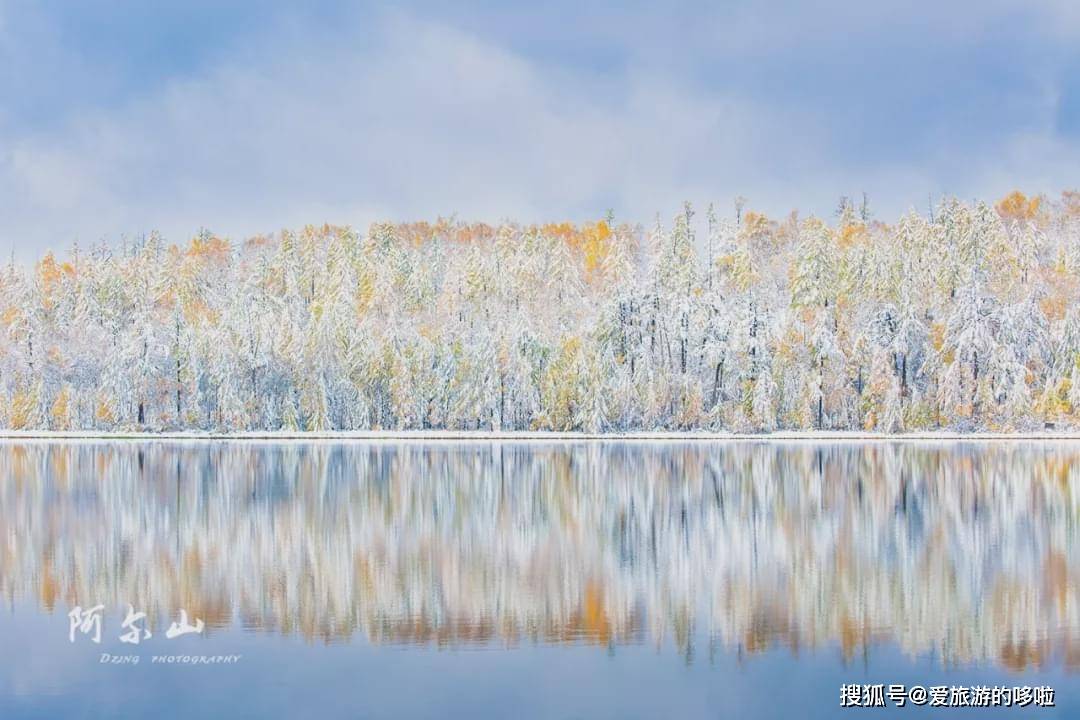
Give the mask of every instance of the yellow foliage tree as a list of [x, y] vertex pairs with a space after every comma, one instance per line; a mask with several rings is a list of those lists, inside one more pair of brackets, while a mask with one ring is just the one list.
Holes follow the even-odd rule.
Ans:
[[51, 428], [55, 430], [65, 431], [70, 429], [70, 400], [71, 394], [69, 389], [66, 385], [59, 392], [50, 410], [50, 420]]
[[1038, 195], [1030, 198], [1018, 190], [1014, 190], [999, 201], [996, 205], [997, 212], [1006, 220], [1029, 220], [1037, 216], [1041, 203], [1041, 199]]

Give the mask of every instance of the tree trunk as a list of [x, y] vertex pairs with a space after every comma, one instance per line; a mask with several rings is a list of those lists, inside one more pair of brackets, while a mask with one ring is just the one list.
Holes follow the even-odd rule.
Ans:
[[711, 407], [715, 408], [718, 400], [718, 394], [721, 376], [722, 361], [717, 363], [714, 374], [714, 385], [712, 394]]
[[176, 378], [176, 400], [177, 422], [179, 426], [181, 423], [181, 371], [179, 358], [178, 355], [175, 362]]

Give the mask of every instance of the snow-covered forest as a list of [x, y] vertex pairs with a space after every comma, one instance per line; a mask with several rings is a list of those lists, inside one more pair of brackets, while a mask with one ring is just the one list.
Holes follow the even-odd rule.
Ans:
[[184, 245], [171, 245], [156, 234], [118, 244], [72, 248], [63, 259], [48, 253], [32, 267], [0, 270], [0, 424], [9, 429], [94, 430], [370, 430], [442, 428], [472, 430], [685, 430], [864, 429], [888, 432], [936, 428], [1014, 430], [1072, 423], [1080, 404], [1080, 193], [1029, 198], [1017, 192], [995, 203], [946, 200], [922, 214], [913, 211], [890, 224], [875, 219], [865, 205], [843, 200], [833, 218], [766, 217], [737, 203], [733, 209], [691, 208], [644, 228], [608, 218], [581, 225], [468, 224], [454, 220], [407, 224], [374, 224], [366, 233], [335, 226], [310, 227], [234, 242], [206, 231]]

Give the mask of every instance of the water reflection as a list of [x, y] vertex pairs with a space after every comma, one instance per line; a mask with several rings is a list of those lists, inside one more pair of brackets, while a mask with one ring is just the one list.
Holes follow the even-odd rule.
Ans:
[[719, 443], [715, 444], [238, 444], [0, 444], [0, 590], [10, 602], [32, 600], [44, 611], [65, 612], [75, 604], [136, 605], [158, 625], [182, 607], [206, 621], [209, 631], [231, 625], [339, 642], [360, 633], [374, 643], [512, 646], [521, 642], [673, 645], [690, 660], [705, 652], [755, 653], [781, 644], [794, 650], [836, 643], [849, 659], [874, 642], [893, 642], [909, 654], [929, 654], [952, 666], [989, 661], [1013, 669], [1058, 664], [1080, 667], [1080, 552], [1077, 529], [1080, 445], [1021, 443], [940, 445]]

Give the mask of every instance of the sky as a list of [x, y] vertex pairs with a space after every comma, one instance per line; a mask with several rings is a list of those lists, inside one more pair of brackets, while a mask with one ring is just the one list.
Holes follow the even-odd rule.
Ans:
[[365, 227], [372, 221], [429, 219], [453, 215], [466, 220], [589, 220], [613, 210], [617, 219], [649, 224], [658, 213], [669, 219], [685, 200], [730, 212], [737, 195], [762, 212], [831, 215], [841, 196], [868, 197], [875, 215], [887, 221], [944, 194], [993, 200], [1013, 189], [1053, 195], [1080, 185], [1080, 3], [1070, 0], [639, 2], [406, 2], [386, 3], [85, 0], [0, 0], [0, 251], [31, 260], [46, 251], [160, 230], [169, 241], [183, 242], [203, 228], [235, 238], [323, 221]]

